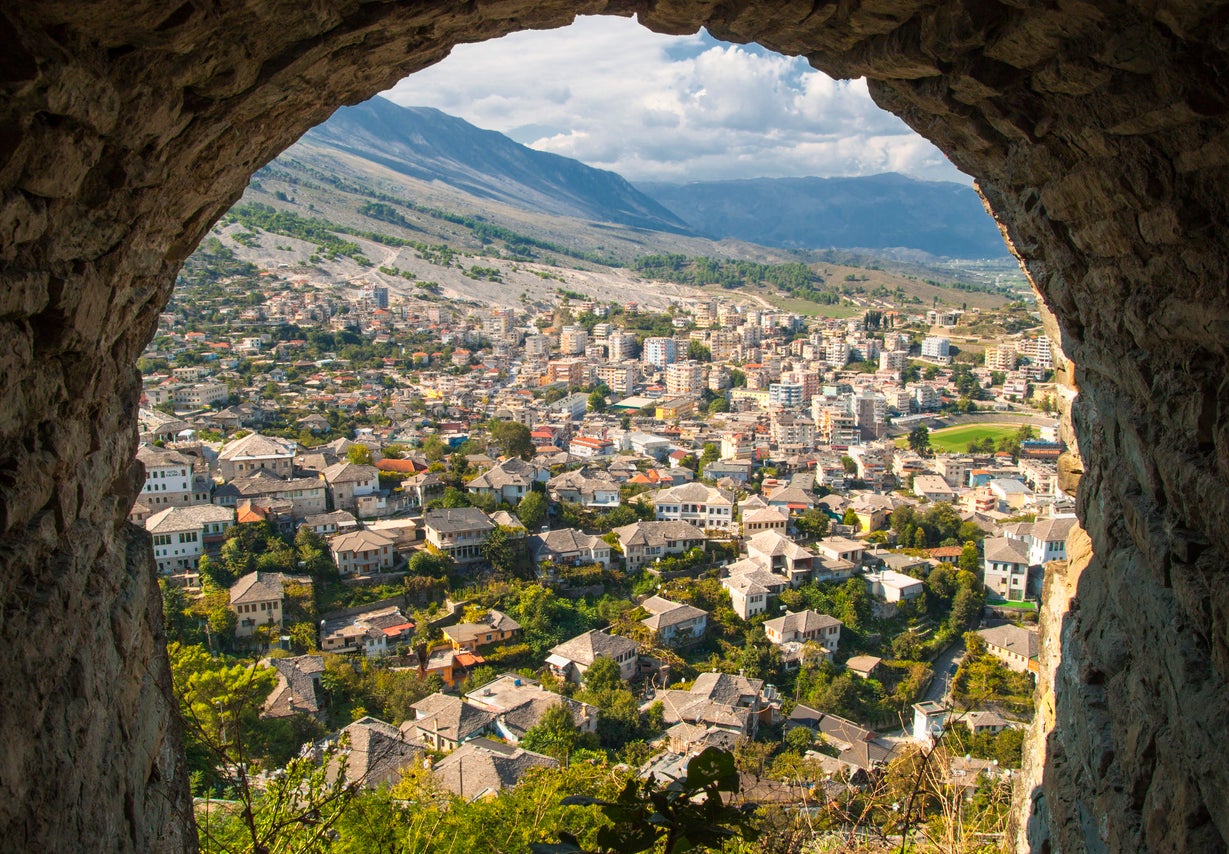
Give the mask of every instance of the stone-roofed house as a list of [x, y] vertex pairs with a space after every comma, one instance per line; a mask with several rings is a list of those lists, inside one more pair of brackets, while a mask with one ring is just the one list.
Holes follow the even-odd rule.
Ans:
[[543, 689], [537, 681], [513, 674], [504, 674], [464, 695], [467, 703], [494, 713], [496, 733], [502, 738], [516, 744], [527, 731], [537, 724], [548, 709], [561, 703], [568, 707], [578, 729], [583, 732], [595, 732], [600, 711], [595, 707]]
[[640, 607], [649, 612], [650, 616], [640, 621], [644, 625], [662, 642], [669, 645], [692, 643], [702, 638], [707, 626], [708, 612], [694, 606], [670, 601], [658, 596], [651, 596], [640, 603]]
[[145, 528], [151, 535], [156, 567], [160, 574], [182, 579], [184, 583], [194, 583], [201, 555], [208, 553], [216, 554], [228, 531], [235, 522], [235, 513], [233, 509], [207, 504], [170, 507], [150, 515], [145, 521]]
[[396, 558], [393, 539], [378, 531], [363, 529], [335, 536], [328, 544], [332, 553], [340, 575], [346, 577], [377, 574], [391, 570], [394, 565]]
[[739, 617], [744, 620], [766, 611], [771, 598], [777, 596], [789, 586], [789, 580], [784, 576], [771, 572], [757, 559], [747, 558], [731, 564], [725, 568], [721, 584], [730, 593], [732, 608]]
[[218, 458], [219, 469], [224, 480], [229, 481], [251, 475], [260, 470], [269, 471], [284, 478], [293, 478], [293, 464], [297, 446], [293, 441], [253, 433], [227, 443], [220, 452]]
[[730, 530], [734, 525], [734, 495], [728, 491], [696, 482], [661, 490], [653, 500], [656, 519], [660, 521], [680, 521], [689, 522], [705, 530]]
[[1023, 600], [1027, 597], [1029, 588], [1030, 563], [1027, 544], [1021, 539], [1002, 537], [988, 537], [983, 542], [983, 578], [987, 591], [994, 596], [1013, 601]]
[[613, 659], [619, 666], [621, 679], [628, 681], [637, 675], [639, 660], [639, 645], [631, 639], [609, 634], [608, 630], [592, 630], [569, 640], [552, 648], [546, 661], [555, 675], [577, 683], [581, 682], [584, 674], [599, 657]]
[[460, 697], [439, 693], [435, 693], [413, 704], [415, 718], [401, 724], [400, 729], [407, 739], [417, 741], [439, 751], [452, 751], [467, 741], [494, 731], [495, 713], [464, 702]]
[[659, 558], [672, 554], [680, 554], [705, 542], [706, 537], [704, 531], [689, 522], [673, 521], [660, 521], [652, 522], [641, 521], [614, 529], [623, 552], [627, 568], [631, 570], [644, 566], [652, 567], [653, 562]]
[[777, 707], [773, 696], [767, 696], [763, 680], [745, 678], [739, 675], [711, 672], [699, 675], [689, 690], [672, 689], [659, 691], [644, 707], [661, 701], [664, 722], [669, 725], [683, 722], [722, 729], [750, 737], [754, 736], [760, 723], [771, 723]]
[[812, 578], [815, 564], [815, 555], [775, 529], [759, 533], [747, 540], [746, 547], [748, 557], [758, 562], [765, 568], [783, 575], [788, 579], [791, 587], [798, 587]]
[[259, 625], [282, 625], [283, 602], [285, 596], [284, 587], [287, 582], [310, 584], [312, 580], [308, 576], [298, 577], [276, 572], [252, 572], [238, 579], [229, 589], [229, 607], [238, 616], [235, 632], [237, 638], [251, 637]]
[[547, 483], [548, 492], [553, 500], [580, 504], [589, 508], [612, 508], [618, 506], [620, 502], [619, 482], [609, 472], [587, 468], [580, 470], [565, 472], [550, 479]]
[[432, 774], [444, 788], [469, 801], [494, 795], [503, 789], [517, 785], [532, 768], [558, 768], [559, 760], [512, 745], [505, 744], [485, 738], [478, 738], [465, 743], [432, 768]]
[[325, 484], [322, 480], [312, 477], [284, 477], [272, 471], [260, 469], [250, 475], [239, 477], [214, 490], [213, 503], [224, 506], [235, 506], [245, 500], [255, 503], [284, 501], [288, 503], [291, 515], [298, 519], [327, 512], [327, 497]]
[[1039, 651], [1039, 640], [1037, 631], [1010, 624], [1006, 624], [977, 631], [986, 643], [988, 653], [1001, 661], [1009, 668], [1017, 672], [1030, 672], [1035, 674], [1040, 672], [1038, 659]]
[[[397, 728], [386, 722], [367, 716], [353, 722], [340, 732], [342, 746], [341, 751], [346, 757], [345, 779], [364, 788], [373, 789], [398, 782], [405, 770], [422, 761], [425, 748], [410, 740]], [[335, 779], [341, 763], [335, 760], [329, 768], [331, 777]]]
[[343, 510], [357, 514], [360, 497], [374, 495], [379, 492], [379, 471], [375, 466], [356, 463], [346, 459], [329, 466], [322, 471], [320, 477], [325, 483], [328, 498], [332, 510]]
[[473, 652], [481, 647], [514, 639], [521, 629], [521, 625], [507, 615], [491, 608], [482, 620], [472, 623], [463, 623], [443, 628], [444, 638], [450, 642], [455, 649]]
[[482, 547], [496, 526], [483, 511], [473, 507], [428, 510], [424, 515], [427, 545], [449, 556], [459, 565], [470, 564], [483, 561]]
[[516, 457], [498, 463], [491, 468], [466, 483], [466, 490], [475, 494], [492, 496], [502, 503], [517, 504], [532, 488], [534, 483], [546, 483], [549, 476], [548, 470]]
[[322, 621], [320, 637], [322, 651], [337, 653], [352, 651], [362, 651], [367, 657], [379, 657], [400, 644], [408, 643], [413, 634], [414, 624], [397, 606], [375, 604], [353, 613], [340, 612], [344, 615]]
[[783, 730], [787, 733], [794, 728], [805, 727], [839, 751], [835, 768], [825, 770], [837, 770], [868, 773], [887, 764], [891, 759], [897, 747], [894, 743], [881, 738], [874, 732], [844, 718], [828, 714], [803, 705], [797, 705], [785, 723]]
[[764, 628], [769, 641], [776, 645], [795, 644], [804, 644], [809, 641], [818, 642], [830, 654], [836, 651], [839, 644], [842, 622], [834, 617], [808, 609], [800, 612], [788, 612], [783, 616], [764, 622]]
[[528, 542], [530, 552], [536, 564], [548, 561], [558, 564], [576, 566], [590, 564], [609, 566], [610, 560], [611, 546], [599, 537], [571, 528], [564, 528], [530, 536]]
[[305, 527], [314, 533], [327, 537], [340, 533], [346, 533], [359, 529], [359, 523], [352, 513], [342, 510], [337, 510], [330, 512], [308, 516], [303, 519], [299, 527]]
[[742, 529], [744, 537], [753, 537], [758, 534], [769, 531], [777, 532], [783, 535], [786, 533], [789, 521], [788, 513], [777, 508], [767, 508], [744, 512], [742, 520]]
[[316, 655], [266, 659], [260, 663], [274, 668], [277, 672], [277, 683], [264, 704], [261, 718], [284, 718], [303, 713], [317, 718], [321, 713], [321, 681], [324, 670], [323, 657]]

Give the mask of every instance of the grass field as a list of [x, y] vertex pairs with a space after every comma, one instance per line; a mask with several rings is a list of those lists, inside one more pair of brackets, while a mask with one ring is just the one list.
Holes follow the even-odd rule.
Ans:
[[[999, 439], [1013, 436], [1019, 430], [1020, 424], [975, 423], [929, 431], [930, 446], [935, 452], [960, 453], [965, 452], [969, 443], [989, 438], [997, 443]], [[898, 447], [907, 447], [907, 436], [896, 440]]]

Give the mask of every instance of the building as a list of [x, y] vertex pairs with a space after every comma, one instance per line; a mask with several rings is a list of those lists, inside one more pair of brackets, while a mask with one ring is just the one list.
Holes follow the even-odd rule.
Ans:
[[640, 603], [641, 607], [651, 615], [639, 622], [647, 628], [663, 643], [670, 645], [678, 645], [694, 642], [702, 638], [707, 626], [708, 612], [690, 605], [672, 602], [657, 596], [652, 596]]
[[666, 387], [667, 394], [672, 397], [697, 397], [702, 394], [705, 385], [704, 380], [705, 375], [704, 366], [698, 362], [689, 360], [675, 362], [668, 364], [665, 371]]
[[454, 750], [466, 742], [494, 731], [495, 713], [464, 702], [461, 698], [436, 692], [412, 704], [416, 717], [402, 723], [399, 728], [405, 738], [425, 745], [434, 751], [448, 752]]
[[543, 689], [537, 681], [514, 674], [504, 674], [494, 680], [478, 687], [464, 695], [465, 702], [495, 714], [494, 724], [496, 735], [513, 744], [517, 744], [527, 731], [537, 724], [545, 713], [552, 707], [563, 704], [571, 711], [574, 723], [581, 732], [595, 732], [600, 711], [595, 707]]
[[284, 585], [287, 580], [309, 581], [305, 579], [293, 579], [281, 573], [253, 572], [238, 579], [229, 589], [229, 607], [238, 616], [235, 631], [236, 638], [245, 638], [253, 635], [257, 627], [264, 625], [281, 627], [284, 596]]
[[662, 490], [653, 501], [656, 519], [660, 521], [686, 521], [706, 530], [732, 529], [734, 501], [733, 495], [725, 490], [696, 482]]
[[611, 546], [598, 536], [587, 534], [577, 529], [565, 528], [530, 536], [528, 540], [528, 546], [536, 564], [548, 561], [555, 564], [573, 566], [596, 564], [609, 567], [611, 552]]
[[368, 657], [373, 658], [383, 656], [400, 644], [408, 644], [412, 638], [415, 626], [398, 607], [375, 604], [348, 610], [355, 613], [343, 612], [341, 616], [322, 621], [320, 636], [321, 649], [327, 652], [362, 652]]
[[467, 741], [433, 766], [431, 773], [443, 788], [467, 801], [493, 796], [503, 789], [517, 785], [530, 770], [537, 768], [554, 768], [559, 766], [559, 761], [550, 757], [483, 737]]
[[618, 538], [627, 568], [631, 571], [645, 565], [651, 570], [654, 562], [669, 555], [683, 553], [704, 543], [706, 538], [704, 531], [689, 522], [679, 521], [641, 521], [612, 530]]
[[924, 591], [924, 582], [908, 575], [889, 569], [885, 569], [877, 573], [865, 573], [864, 578], [868, 585], [872, 595], [890, 603], [894, 603], [920, 597]]
[[983, 546], [984, 558], [983, 578], [986, 589], [991, 594], [1010, 601], [1020, 601], [1027, 598], [1029, 585], [1029, 569], [1030, 565], [1028, 547], [1022, 540], [1003, 537], [985, 538]]
[[358, 513], [359, 497], [373, 495], [379, 492], [379, 471], [375, 466], [355, 463], [345, 459], [324, 469], [320, 476], [325, 483], [327, 497], [332, 510], [343, 510], [353, 513]]
[[151, 534], [156, 566], [160, 575], [180, 577], [186, 584], [194, 582], [200, 557], [209, 550], [216, 551], [224, 540], [226, 533], [235, 522], [235, 511], [229, 508], [206, 504], [184, 507], [171, 507], [153, 514], [145, 522], [146, 530]]
[[145, 480], [138, 500], [154, 511], [170, 506], [186, 506], [209, 503], [212, 483], [205, 474], [197, 474], [194, 470], [195, 458], [174, 450], [143, 444], [138, 448], [136, 458], [145, 468]]
[[1013, 671], [1023, 673], [1040, 673], [1040, 667], [1038, 659], [1040, 646], [1038, 632], [1011, 624], [1004, 625], [978, 630], [977, 634], [985, 641], [988, 654], [992, 655]]
[[778, 382], [769, 384], [768, 393], [769, 403], [775, 406], [791, 409], [800, 408], [805, 403], [804, 387], [801, 383], [793, 382]]
[[475, 652], [481, 647], [514, 639], [521, 630], [521, 625], [504, 613], [490, 608], [483, 618], [474, 623], [461, 623], [443, 628], [443, 636], [455, 649], [471, 652]]
[[466, 490], [474, 494], [491, 496], [501, 503], [516, 504], [532, 489], [535, 483], [546, 483], [549, 477], [549, 471], [530, 462], [515, 457], [500, 462], [491, 468], [466, 483]]
[[812, 642], [818, 643], [831, 653], [835, 651], [839, 644], [842, 622], [834, 617], [808, 609], [800, 612], [788, 612], [783, 616], [764, 622], [764, 628], [769, 641], [777, 645]]
[[658, 692], [656, 699], [662, 703], [664, 723], [670, 726], [680, 723], [695, 724], [720, 728], [740, 736], [753, 737], [761, 723], [772, 724], [779, 709], [779, 703], [774, 691], [761, 680], [746, 678], [740, 675], [711, 672], [699, 674], [689, 690], [665, 690]]
[[950, 363], [951, 359], [950, 348], [950, 341], [947, 337], [929, 336], [923, 340], [921, 347], [921, 355], [923, 359], [944, 364]]
[[393, 539], [377, 531], [364, 529], [336, 536], [328, 543], [340, 575], [346, 577], [377, 574], [391, 570], [396, 560]]
[[239, 439], [227, 443], [218, 455], [219, 470], [224, 480], [229, 481], [251, 475], [260, 470], [267, 471], [284, 478], [293, 478], [293, 463], [296, 447], [295, 443], [277, 438], [264, 436], [258, 433], [252, 433]]
[[569, 640], [552, 648], [546, 662], [556, 676], [578, 683], [582, 682], [584, 674], [598, 658], [608, 658], [619, 664], [620, 678], [627, 682], [637, 675], [639, 648], [637, 643], [631, 639], [609, 634], [607, 630], [592, 630]]
[[447, 555], [459, 564], [470, 564], [483, 560], [482, 547], [496, 527], [488, 516], [477, 507], [428, 510], [424, 515], [427, 544], [439, 552]]
[[1017, 354], [1014, 347], [1006, 346], [987, 348], [985, 352], [985, 366], [988, 370], [1003, 372], [1016, 370]]
[[642, 347], [642, 361], [663, 370], [668, 365], [678, 361], [678, 347], [676, 339], [672, 337], [651, 337], [644, 340]]

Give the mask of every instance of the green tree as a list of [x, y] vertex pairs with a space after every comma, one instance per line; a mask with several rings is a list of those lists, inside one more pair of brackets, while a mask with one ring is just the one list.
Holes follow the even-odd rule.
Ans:
[[433, 553], [425, 550], [414, 552], [408, 561], [407, 568], [411, 576], [428, 577], [437, 577], [446, 576], [451, 570], [454, 562], [446, 555]]
[[860, 527], [860, 523], [856, 511], [849, 507], [845, 512], [842, 519], [842, 525], [851, 526], [856, 532]]
[[583, 735], [577, 728], [569, 705], [562, 701], [545, 711], [539, 721], [525, 733], [520, 742], [520, 746], [528, 750], [554, 757], [567, 766], [574, 750], [583, 743]]
[[487, 427], [492, 443], [498, 446], [503, 456], [518, 456], [527, 460], [532, 458], [534, 454], [534, 448], [529, 428], [519, 422], [508, 420], [493, 420], [487, 423]]
[[712, 354], [710, 348], [699, 341], [695, 340], [690, 340], [686, 359], [701, 362], [712, 362]]
[[818, 540], [828, 535], [831, 520], [828, 515], [821, 510], [811, 509], [803, 512], [794, 522], [795, 526], [799, 532], [806, 536]]
[[921, 456], [929, 456], [931, 451], [930, 445], [929, 430], [927, 426], [923, 424], [919, 424], [910, 431], [907, 441], [909, 448]]
[[846, 475], [857, 475], [857, 463], [853, 458], [846, 455], [841, 457], [840, 459]]
[[607, 407], [607, 403], [605, 395], [600, 390], [595, 390], [588, 395], [587, 408], [589, 412], [600, 413], [605, 412]]
[[710, 414], [724, 413], [730, 411], [730, 403], [728, 398], [723, 395], [719, 395], [709, 403], [707, 409]]
[[346, 454], [347, 459], [352, 463], [362, 465], [373, 465], [373, 457], [370, 449], [364, 445], [360, 444], [353, 444], [347, 449]]
[[969, 541], [964, 544], [956, 565], [961, 569], [966, 571], [975, 573], [981, 567], [981, 561], [976, 543]]
[[541, 493], [536, 491], [530, 491], [519, 501], [516, 507], [516, 515], [528, 531], [535, 531], [545, 522], [549, 506], [547, 498]]
[[511, 573], [515, 570], [519, 556], [518, 542], [514, 539], [510, 530], [503, 526], [497, 526], [489, 535], [481, 547], [481, 552], [484, 558], [498, 571], [505, 573]]
[[596, 694], [617, 689], [623, 686], [619, 664], [611, 658], [603, 656], [597, 658], [584, 675], [584, 685], [586, 690]]

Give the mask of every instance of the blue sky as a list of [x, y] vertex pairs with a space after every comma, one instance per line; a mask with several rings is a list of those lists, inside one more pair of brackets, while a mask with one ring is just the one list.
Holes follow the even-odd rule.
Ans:
[[758, 47], [724, 44], [703, 33], [682, 37], [654, 34], [627, 18], [587, 17], [564, 29], [517, 33], [495, 41], [458, 46], [447, 60], [403, 80], [383, 95], [402, 105], [435, 107], [484, 128], [500, 131], [522, 143], [620, 173], [631, 180], [690, 181], [756, 177], [843, 176], [898, 172], [925, 179], [968, 182], [935, 147], [872, 102], [863, 80], [835, 81], [796, 58], [787, 58]]

